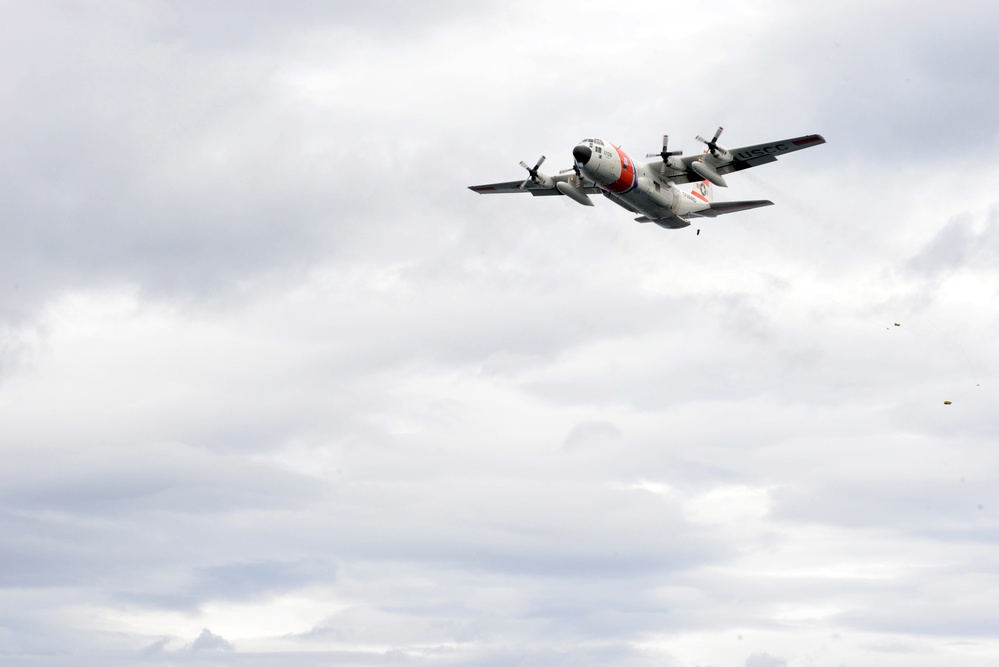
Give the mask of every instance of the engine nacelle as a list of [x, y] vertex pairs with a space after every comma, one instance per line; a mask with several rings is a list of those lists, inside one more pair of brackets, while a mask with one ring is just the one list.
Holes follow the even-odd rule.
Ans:
[[546, 189], [550, 189], [555, 187], [555, 182], [553, 178], [541, 172], [538, 172], [535, 182], [539, 187]]
[[665, 163], [665, 167], [672, 170], [681, 172], [685, 170], [685, 165], [681, 157], [675, 156], [670, 156]]

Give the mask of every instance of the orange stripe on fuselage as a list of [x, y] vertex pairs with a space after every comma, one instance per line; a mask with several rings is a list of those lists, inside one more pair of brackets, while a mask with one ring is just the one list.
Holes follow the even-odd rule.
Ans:
[[616, 193], [622, 193], [631, 189], [635, 186], [636, 178], [635, 164], [620, 148], [612, 145], [616, 152], [619, 158], [621, 166], [621, 176], [613, 183], [605, 187], [610, 191]]

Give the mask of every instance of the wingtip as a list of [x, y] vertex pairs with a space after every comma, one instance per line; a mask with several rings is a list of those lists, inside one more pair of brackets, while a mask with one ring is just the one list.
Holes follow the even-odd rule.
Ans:
[[809, 135], [806, 135], [791, 141], [798, 148], [805, 148], [821, 144], [826, 143], [825, 138], [819, 134], [813, 134]]

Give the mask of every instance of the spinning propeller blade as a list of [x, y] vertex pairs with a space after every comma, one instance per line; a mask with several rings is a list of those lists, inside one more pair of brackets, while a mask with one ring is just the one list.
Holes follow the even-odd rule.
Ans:
[[719, 127], [711, 140], [706, 140], [698, 134], [696, 140], [705, 144], [712, 155], [717, 155], [718, 148], [717, 145], [717, 141], [722, 133], [724, 127]]
[[658, 157], [662, 158], [662, 164], [660, 168], [660, 175], [665, 174], [667, 164], [670, 157], [682, 155], [682, 151], [668, 151], [668, 135], [663, 135], [663, 145], [662, 150], [659, 154], [651, 153], [646, 155], [647, 158]]
[[682, 151], [668, 151], [668, 135], [663, 135], [663, 147], [661, 153], [651, 153], [646, 156], [650, 158], [655, 157], [661, 157], [665, 163], [669, 157], [674, 156], [682, 155]]
[[521, 189], [526, 189], [529, 183], [533, 181], [534, 183], [539, 184], [538, 170], [545, 160], [546, 156], [542, 155], [533, 168], [529, 167], [528, 164], [522, 161], [518, 164], [528, 171], [529, 177], [518, 187]]

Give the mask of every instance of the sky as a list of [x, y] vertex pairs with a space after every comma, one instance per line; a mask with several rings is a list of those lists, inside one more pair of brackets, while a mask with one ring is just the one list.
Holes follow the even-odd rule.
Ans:
[[[124, 665], [784, 667], [994, 665], [999, 657], [999, 307], [999, 72], [999, 7], [993, 3], [736, 1], [706, 3], [305, 1], [21, 2], [0, 2], [0, 170], [0, 659], [7, 666]], [[820, 132], [828, 143], [730, 177], [718, 199], [772, 199], [777, 205], [663, 231], [601, 198], [589, 209], [562, 197], [478, 196], [466, 186], [515, 179], [543, 153], [550, 173], [569, 166], [578, 139], [601, 136], [636, 157], [660, 150], [662, 134], [689, 155], [719, 125], [728, 148]]]

